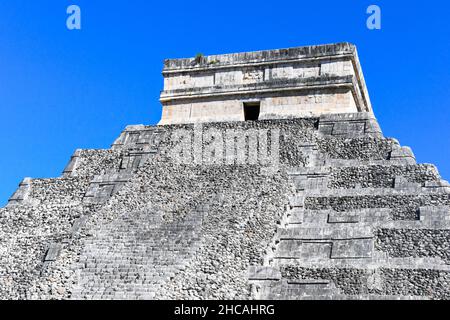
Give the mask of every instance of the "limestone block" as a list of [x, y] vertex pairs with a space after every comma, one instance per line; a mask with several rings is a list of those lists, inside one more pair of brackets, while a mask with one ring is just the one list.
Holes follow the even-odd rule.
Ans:
[[442, 180], [438, 181], [426, 181], [424, 184], [424, 189], [429, 191], [430, 192], [434, 192], [439, 193], [441, 192], [450, 193], [450, 184], [445, 180]]
[[166, 80], [165, 78], [164, 85], [167, 91], [168, 90], [172, 90], [183, 89], [187, 88], [192, 87], [194, 83], [192, 80], [191, 75], [187, 74], [178, 74], [176, 75], [169, 75]]
[[352, 212], [348, 213], [344, 212], [345, 213], [337, 212], [330, 212], [328, 216], [328, 223], [357, 223], [361, 221], [360, 216], [360, 214]]
[[262, 82], [264, 79], [264, 70], [258, 67], [249, 67], [251, 68], [246, 68], [243, 70], [242, 81], [243, 84], [254, 83]]
[[329, 177], [316, 175], [312, 176], [301, 175], [293, 177], [293, 180], [294, 184], [298, 191], [308, 190], [321, 189], [327, 189], [328, 178]]
[[333, 127], [333, 129], [332, 134], [337, 136], [348, 135], [351, 133], [362, 134], [364, 133], [365, 125], [365, 123], [359, 122], [361, 123], [355, 122], [357, 123], [336, 123]]
[[19, 183], [19, 187], [10, 198], [8, 201], [8, 206], [16, 205], [24, 203], [27, 201], [31, 190], [32, 179], [30, 178], [24, 178], [20, 184]]
[[303, 196], [293, 196], [295, 197], [291, 197], [289, 201], [291, 207], [303, 207], [304, 205], [305, 197]]
[[434, 223], [440, 223], [444, 224], [446, 222], [450, 221], [450, 208], [448, 207], [420, 207], [419, 210], [419, 219], [424, 222], [433, 224]]
[[415, 191], [419, 190], [421, 188], [421, 184], [413, 182], [408, 181], [405, 177], [401, 176], [396, 176], [394, 179], [394, 188], [396, 189], [403, 190], [407, 190], [412, 192]]
[[333, 239], [345, 239], [366, 238], [373, 238], [373, 231], [371, 227], [367, 226], [359, 226], [355, 225], [357, 226], [340, 226], [336, 228], [333, 228], [332, 234], [331, 237]]
[[302, 224], [304, 221], [304, 210], [303, 208], [295, 207], [291, 209], [290, 209], [287, 216], [288, 216], [288, 223], [291, 224]]
[[317, 62], [316, 64], [308, 64], [302, 65], [304, 64], [298, 65], [294, 64], [293, 67], [293, 77], [307, 78], [310, 77], [318, 77], [320, 74], [320, 66]]
[[55, 261], [58, 257], [62, 247], [62, 245], [57, 243], [52, 243], [49, 247], [47, 251], [45, 256], [44, 261]]
[[215, 74], [213, 73], [204, 73], [206, 74], [198, 75], [192, 75], [190, 80], [191, 86], [196, 87], [209, 87], [214, 85], [215, 84], [214, 82]]
[[278, 269], [270, 267], [264, 266], [250, 266], [248, 272], [248, 279], [251, 280], [258, 280], [262, 281], [273, 280], [278, 281], [276, 280], [281, 280], [281, 273]]
[[71, 157], [71, 158], [69, 162], [66, 166], [63, 171], [63, 175], [68, 176], [72, 176], [76, 175], [76, 168], [77, 162], [82, 150], [81, 149], [77, 149]]
[[72, 233], [70, 234], [74, 234], [76, 233], [80, 230], [87, 220], [87, 217], [85, 216], [81, 217], [80, 217], [76, 219], [75, 219], [70, 232]]
[[321, 65], [320, 72], [321, 74], [338, 75], [352, 75], [353, 73], [353, 66], [352, 66], [350, 61], [344, 61], [340, 60], [342, 61], [332, 61], [322, 62]]
[[330, 210], [305, 210], [304, 215], [304, 223], [307, 224], [313, 224], [320, 225], [327, 224], [328, 222], [328, 217]]
[[122, 173], [124, 171], [128, 172], [131, 172], [136, 170], [145, 163], [145, 162], [150, 156], [155, 154], [158, 151], [154, 150], [150, 150], [146, 152], [128, 152], [124, 154], [123, 155], [121, 160], [119, 169]]
[[310, 299], [317, 300], [330, 299], [336, 295], [337, 291], [332, 281], [319, 279], [302, 279], [294, 280], [282, 279], [281, 281], [273, 282], [268, 286], [263, 289], [260, 299], [271, 299], [276, 300], [280, 299], [285, 300], [305, 300]]
[[377, 119], [370, 119], [366, 121], [365, 129], [365, 133], [368, 135], [371, 135], [377, 137], [382, 137], [382, 131], [379, 124], [376, 120]]
[[131, 176], [129, 173], [120, 173], [112, 174], [96, 176], [92, 181], [88, 189], [85, 194], [83, 201], [90, 203], [100, 203], [104, 202], [114, 194], [119, 191], [124, 184], [130, 180]]
[[373, 124], [377, 123], [372, 114], [365, 112], [360, 112], [358, 113], [322, 114], [319, 121], [319, 132], [325, 135], [348, 136], [357, 136], [369, 134], [374, 135], [380, 135], [382, 131]]
[[373, 239], [351, 239], [347, 240], [337, 240], [333, 241], [331, 253], [331, 259], [345, 259], [366, 258], [370, 258], [372, 255], [374, 245], [373, 244]]
[[410, 147], [402, 147], [398, 145], [393, 145], [393, 147], [389, 159], [392, 160], [401, 161], [407, 164], [416, 164], [415, 156], [414, 155]]
[[161, 129], [153, 128], [146, 127], [142, 125], [137, 125], [135, 126], [127, 126], [127, 127], [116, 140], [112, 146], [112, 150], [123, 149], [132, 150], [136, 151], [149, 153], [153, 152], [154, 153], [163, 137], [164, 133]]
[[310, 91], [300, 92], [296, 95], [269, 97], [262, 99], [260, 118], [263, 120], [275, 118], [293, 118], [313, 116], [317, 116], [326, 113], [353, 112], [357, 112], [356, 106], [350, 91], [329, 91], [318, 90], [314, 91]]
[[333, 233], [332, 229], [324, 227], [323, 228], [317, 227], [309, 227], [307, 228], [294, 228], [281, 230], [280, 235], [280, 240], [328, 240], [332, 239], [332, 233]]
[[291, 65], [281, 65], [281, 66], [270, 68], [266, 71], [268, 75], [266, 79], [266, 80], [279, 79], [288, 78], [292, 78], [294, 75], [293, 66]]
[[231, 70], [229, 71], [219, 71], [215, 73], [215, 85], [228, 85], [233, 84], [238, 85], [242, 83], [243, 76], [243, 72], [240, 70]]
[[309, 261], [314, 261], [325, 260], [329, 259], [332, 247], [332, 242], [315, 241], [287, 240], [282, 240], [279, 244], [275, 253], [274, 259], [306, 259]]

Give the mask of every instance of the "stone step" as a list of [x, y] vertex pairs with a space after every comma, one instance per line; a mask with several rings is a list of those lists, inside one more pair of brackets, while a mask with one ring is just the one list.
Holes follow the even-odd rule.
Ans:
[[382, 138], [382, 132], [374, 116], [365, 112], [360, 112], [352, 114], [324, 114], [319, 117], [318, 130], [320, 134], [325, 135], [344, 137], [369, 136], [378, 137]]
[[302, 258], [291, 257], [286, 259], [279, 258], [275, 258], [271, 266], [274, 268], [292, 264], [293, 262], [298, 267], [312, 269], [359, 269], [364, 270], [371, 269], [375, 270], [380, 268], [385, 269], [390, 269], [394, 270], [398, 269], [407, 270], [415, 270], [419, 269], [426, 270], [432, 270], [446, 272], [450, 272], [450, 265], [445, 261], [441, 259], [432, 257], [389, 257], [387, 253], [375, 250], [372, 253], [371, 257], [357, 258], [351, 257], [347, 258], [343, 257], [338, 259], [328, 257], [319, 259], [310, 257], [306, 259]]
[[359, 165], [361, 166], [343, 167], [338, 168], [328, 167], [297, 168], [289, 171], [290, 177], [297, 191], [305, 191], [335, 189], [387, 188], [393, 188], [403, 190], [412, 190], [421, 191], [420, 187], [431, 188], [443, 188], [448, 187], [448, 182], [439, 179], [440, 177], [435, 167], [428, 165], [412, 165], [367, 166]]
[[328, 300], [332, 298], [332, 296], [338, 292], [332, 281], [328, 280], [309, 279], [289, 280], [283, 279], [280, 281], [273, 281], [265, 283], [256, 284], [261, 287], [257, 297], [259, 299], [282, 300], [291, 300], [322, 299]]
[[119, 171], [120, 163], [123, 156], [123, 152], [106, 149], [77, 149], [74, 153], [63, 171], [63, 177], [85, 176], [90, 177], [107, 173]]
[[330, 240], [326, 242], [322, 241], [308, 240], [309, 241], [299, 240], [281, 240], [273, 254], [273, 259], [278, 260], [294, 260], [299, 259], [303, 261], [325, 261], [329, 259], [367, 259], [372, 257], [374, 248], [374, 244], [373, 239], [350, 239], [348, 240]]
[[360, 192], [365, 194], [357, 194], [357, 192], [336, 194], [318, 194], [296, 197], [291, 198], [291, 205], [296, 204], [307, 210], [318, 210], [318, 212], [323, 212], [323, 210], [332, 210], [340, 212], [353, 211], [364, 209], [379, 209], [384, 208], [391, 209], [392, 219], [397, 220], [418, 220], [418, 211], [420, 207], [430, 206], [433, 207], [450, 206], [450, 194], [446, 193], [425, 193], [421, 194], [405, 193], [393, 190], [389, 192], [378, 192], [374, 190], [373, 193]]
[[[168, 281], [181, 271], [198, 248], [200, 237], [198, 233], [201, 227], [205, 210], [191, 212], [183, 221], [171, 222], [166, 222], [162, 220], [159, 214], [143, 212], [130, 213], [121, 217], [103, 228], [93, 237], [85, 240], [83, 253], [79, 261], [85, 265], [81, 270], [82, 290], [79, 292], [95, 292], [96, 288], [101, 291], [110, 289], [120, 293], [126, 293], [128, 297], [135, 297], [140, 292], [134, 288], [142, 288], [156, 294], [163, 283]], [[133, 288], [132, 293], [128, 293], [124, 288]]]
[[304, 197], [331, 197], [335, 198], [342, 197], [373, 196], [412, 196], [437, 195], [450, 195], [450, 187], [446, 186], [430, 187], [428, 183], [427, 186], [422, 187], [414, 184], [409, 187], [405, 188], [364, 188], [342, 189], [311, 190], [306, 190], [303, 192], [299, 192], [297, 196]]
[[331, 224], [323, 227], [298, 227], [283, 229], [285, 228], [278, 228], [277, 237], [280, 240], [334, 240], [357, 239], [368, 239], [373, 238], [373, 229], [368, 226], [362, 226], [358, 225], [354, 226], [344, 225], [335, 225]]
[[8, 202], [7, 207], [9, 207], [23, 204], [27, 204], [31, 188], [32, 179], [30, 178], [24, 178], [21, 183], [20, 183], [18, 188], [9, 199]]
[[111, 145], [112, 150], [131, 149], [137, 149], [148, 150], [157, 149], [160, 142], [165, 133], [164, 130], [159, 128], [141, 125], [129, 125], [121, 134], [115, 141], [112, 146]]
[[368, 138], [355, 137], [347, 139], [331, 139], [328, 141], [325, 139], [323, 147], [319, 147], [319, 154], [315, 156], [314, 166], [331, 166], [335, 167], [348, 166], [358, 166], [361, 164], [378, 164], [386, 162], [390, 164], [403, 165], [412, 165], [416, 164], [416, 160], [410, 148], [401, 146], [396, 139], [374, 139]]
[[360, 295], [335, 295], [333, 296], [333, 300], [415, 300], [431, 300], [431, 297], [427, 296], [415, 296], [393, 295], [385, 295], [367, 294], [364, 294]]
[[128, 173], [116, 173], [112, 174], [108, 174], [96, 176], [94, 178], [90, 183], [89, 187], [86, 192], [83, 201], [87, 203], [102, 203], [106, 202], [109, 198], [120, 190], [132, 177], [132, 175]]
[[386, 208], [366, 208], [357, 210], [341, 211], [343, 212], [326, 209], [324, 210], [309, 210], [297, 207], [288, 210], [283, 228], [294, 228], [299, 227], [306, 228], [323, 227], [321, 228], [343, 225], [368, 226], [388, 228], [408, 228], [415, 229], [420, 228], [443, 229], [448, 229], [450, 224], [450, 206], [426, 206], [418, 208], [418, 220], [393, 220], [392, 214], [394, 209]]

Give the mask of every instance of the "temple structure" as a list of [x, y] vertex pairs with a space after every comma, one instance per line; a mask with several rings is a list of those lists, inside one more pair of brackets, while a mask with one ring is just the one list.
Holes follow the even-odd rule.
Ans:
[[162, 118], [159, 124], [237, 121], [252, 119], [263, 119], [296, 118], [332, 113], [373, 112], [355, 46], [347, 43], [327, 45], [209, 56], [205, 57], [200, 55], [190, 59], [166, 59], [163, 72], [164, 80], [164, 90], [161, 94], [160, 100], [163, 106]]
[[432, 164], [418, 164], [411, 149], [403, 146], [395, 139], [384, 137], [374, 115], [355, 47], [348, 43], [170, 60], [164, 64], [164, 90], [161, 94], [162, 116], [159, 125], [129, 125], [107, 150], [76, 150], [60, 177], [47, 179], [24, 178], [6, 207], [0, 209], [0, 299], [450, 299], [450, 187]]

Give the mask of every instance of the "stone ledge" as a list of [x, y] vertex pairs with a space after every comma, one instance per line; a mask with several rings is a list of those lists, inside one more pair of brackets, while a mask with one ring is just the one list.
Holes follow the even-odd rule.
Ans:
[[240, 66], [248, 64], [263, 63], [271, 63], [283, 61], [287, 61], [316, 58], [321, 58], [340, 55], [353, 55], [356, 51], [356, 47], [352, 44], [346, 42], [340, 43], [322, 45], [298, 47], [282, 49], [268, 50], [238, 53], [214, 55], [206, 56], [199, 58], [167, 59], [164, 62], [164, 68], [163, 73], [167, 73], [171, 71], [193, 71], [204, 68], [215, 69], [222, 67], [227, 67]]
[[186, 89], [179, 89], [167, 91], [163, 91], [161, 94], [160, 101], [163, 102], [187, 98], [232, 95], [247, 93], [255, 94], [256, 93], [300, 90], [315, 89], [324, 89], [337, 86], [343, 86], [354, 87], [354, 76], [332, 76], [324, 75], [324, 76], [304, 78], [275, 80], [256, 83], [222, 86], [224, 85], [219, 85], [208, 87], [194, 87]]

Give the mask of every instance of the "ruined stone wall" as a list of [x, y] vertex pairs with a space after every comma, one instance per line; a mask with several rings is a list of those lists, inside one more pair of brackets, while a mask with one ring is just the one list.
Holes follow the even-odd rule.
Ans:
[[[227, 130], [267, 132], [270, 144], [279, 135], [279, 163], [276, 171], [268, 171], [265, 165], [222, 161], [218, 163], [174, 163], [172, 156], [177, 144], [174, 134], [179, 131], [192, 132], [200, 128], [192, 125], [150, 126], [129, 126], [114, 143], [111, 150], [77, 150], [60, 178], [51, 179], [25, 179], [7, 207], [0, 209], [0, 299], [30, 298], [79, 299], [188, 299], [223, 298], [261, 299], [448, 299], [448, 267], [450, 186], [441, 179], [435, 166], [417, 164], [410, 149], [399, 145], [395, 139], [384, 138], [373, 116], [365, 113], [330, 115], [315, 118], [203, 124], [202, 133], [213, 129], [225, 140]], [[199, 146], [203, 151], [209, 148], [211, 142], [204, 137]]]

